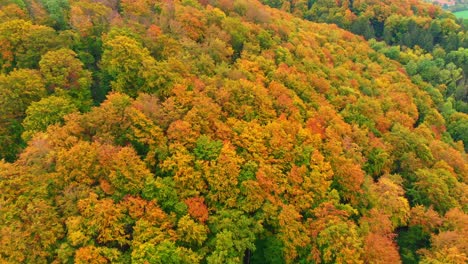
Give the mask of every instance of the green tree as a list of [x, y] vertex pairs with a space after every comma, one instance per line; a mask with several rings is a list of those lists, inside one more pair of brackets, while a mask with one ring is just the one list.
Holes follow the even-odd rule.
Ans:
[[28, 21], [20, 20], [12, 20], [0, 24], [0, 49], [1, 53], [0, 58], [0, 66], [3, 72], [8, 72], [16, 67], [23, 68], [36, 68], [42, 55], [48, 51], [58, 48], [61, 44], [54, 29], [41, 25], [35, 25]]
[[71, 50], [67, 49], [58, 49], [60, 50], [50, 51], [43, 55], [39, 64], [41, 73], [43, 76], [47, 87], [50, 92], [54, 92], [58, 94], [63, 94], [69, 96], [79, 108], [81, 110], [87, 110], [91, 105], [91, 93], [90, 89], [92, 80], [91, 77], [91, 73], [87, 70], [83, 69], [83, 63], [77, 58], [77, 54]]
[[144, 92], [156, 92], [158, 87], [157, 82], [158, 74], [155, 59], [150, 54], [148, 50], [141, 45], [138, 41], [126, 36], [116, 36], [104, 42], [104, 50], [100, 67], [109, 77], [112, 90], [125, 93], [135, 98], [139, 91]]
[[197, 139], [195, 148], [194, 149], [194, 154], [197, 159], [209, 161], [212, 160], [216, 160], [223, 146], [222, 142], [218, 140], [211, 140], [208, 136], [204, 135], [202, 135]]
[[31, 104], [26, 111], [26, 117], [22, 123], [24, 130], [22, 137], [25, 141], [29, 141], [36, 132], [45, 131], [49, 125], [58, 124], [62, 124], [64, 120], [63, 118], [68, 114], [78, 111], [77, 107], [73, 103], [72, 101], [67, 98], [55, 96], [49, 96]]
[[7, 75], [0, 74], [0, 158], [5, 158], [8, 160], [13, 160], [17, 152], [23, 145], [21, 138], [22, 128], [20, 124], [22, 120], [25, 116], [27, 107], [33, 102], [38, 101], [47, 94], [43, 80], [38, 71], [22, 69], [16, 70]]
[[67, 27], [67, 23], [66, 19], [68, 15], [69, 8], [69, 1], [67, 0], [41, 0], [42, 3], [45, 8], [49, 13], [50, 18], [53, 22], [52, 26], [55, 28], [59, 29], [63, 29]]
[[210, 230], [215, 234], [214, 238], [209, 242], [211, 245], [210, 255], [206, 259], [209, 264], [227, 263], [231, 264], [240, 263], [242, 260], [246, 250], [255, 250], [255, 238], [258, 233], [262, 231], [261, 225], [254, 219], [237, 210], [223, 210], [214, 215], [209, 221]]
[[161, 264], [186, 264], [197, 263], [201, 260], [192, 251], [176, 246], [174, 242], [167, 240], [165, 240], [160, 243], [156, 245], [148, 243], [142, 244], [132, 252], [132, 263], [144, 264], [148, 263]]
[[450, 172], [443, 168], [438, 168], [436, 169], [421, 169], [416, 171], [417, 181], [415, 184], [414, 200], [418, 203], [428, 206], [433, 205], [435, 210], [439, 212], [444, 213], [450, 209], [459, 206], [459, 205], [454, 195], [456, 192], [458, 187], [456, 178]]
[[317, 239], [318, 246], [322, 254], [322, 258], [325, 263], [363, 263], [363, 242], [357, 231], [356, 227], [350, 223], [340, 223], [331, 224], [320, 233]]
[[452, 136], [454, 140], [460, 140], [464, 143], [465, 149], [466, 150], [468, 150], [468, 115], [467, 115], [463, 113], [456, 113], [452, 115], [451, 114], [450, 119], [448, 125], [448, 130], [449, 132]]

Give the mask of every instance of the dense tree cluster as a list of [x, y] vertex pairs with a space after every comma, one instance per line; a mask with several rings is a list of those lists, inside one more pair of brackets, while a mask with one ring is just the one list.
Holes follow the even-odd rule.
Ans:
[[457, 140], [462, 140], [468, 147], [468, 138], [460, 133], [461, 127], [467, 128], [468, 122], [468, 30], [468, 20], [458, 20], [451, 14], [444, 12], [438, 7], [416, 0], [387, 0], [383, 1], [367, 0], [354, 1], [350, 0], [337, 1], [319, 0], [309, 1], [307, 6], [300, 1], [281, 0], [277, 1], [262, 0], [265, 4], [282, 9], [309, 20], [318, 22], [333, 23], [345, 29], [369, 39], [378, 39], [383, 42], [372, 41], [372, 47], [386, 56], [403, 64], [408, 74], [412, 76], [412, 80], [430, 93], [437, 105], [438, 110], [442, 112], [447, 124], [451, 128], [447, 131]]
[[[334, 25], [313, 23], [253, 0], [183, 0], [179, 1], [141, 0], [7, 0], [0, 5], [0, 159], [0, 263], [279, 263], [465, 263], [468, 259], [467, 158], [463, 143], [466, 138], [466, 114], [457, 110], [458, 78], [466, 72], [465, 50], [434, 49], [432, 57], [419, 48], [395, 49], [377, 41], [369, 42]], [[314, 12], [322, 2], [342, 7], [347, 1], [269, 2], [269, 6]], [[389, 11], [370, 1], [354, 0], [352, 9], [367, 6], [362, 12], [373, 12], [373, 17], [384, 17]], [[424, 5], [424, 9], [411, 10], [402, 5], [399, 11], [437, 15], [440, 10]], [[354, 14], [346, 9], [344, 23], [355, 21]], [[444, 100], [444, 92], [454, 96]]]

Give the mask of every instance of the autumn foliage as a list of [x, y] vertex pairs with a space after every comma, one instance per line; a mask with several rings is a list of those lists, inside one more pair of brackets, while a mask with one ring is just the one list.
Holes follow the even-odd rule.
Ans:
[[[402, 263], [463, 263], [467, 261], [467, 158], [462, 141], [455, 141], [447, 131], [446, 118], [441, 113], [443, 104], [424, 82], [411, 78], [400, 63], [373, 49], [366, 40], [334, 25], [313, 23], [297, 17], [319, 11], [318, 6], [309, 10], [306, 1], [267, 1], [272, 8], [254, 0], [214, 1], [105, 0], [19, 1], [0, 5], [0, 159], [0, 263]], [[400, 6], [399, 10], [388, 10], [376, 1], [357, 1], [353, 4], [361, 13], [385, 20], [392, 14], [436, 16], [440, 10], [424, 4]], [[349, 1], [331, 1], [337, 4], [335, 17], [343, 11], [343, 23], [357, 19], [349, 9]], [[449, 129], [462, 133], [463, 113], [458, 113]]]

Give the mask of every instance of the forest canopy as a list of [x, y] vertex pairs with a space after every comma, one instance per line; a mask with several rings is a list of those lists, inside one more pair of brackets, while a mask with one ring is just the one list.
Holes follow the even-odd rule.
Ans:
[[0, 263], [420, 263], [467, 263], [468, 192], [468, 167], [466, 151], [468, 144], [468, 34], [464, 23], [437, 7], [417, 0], [342, 0], [338, 1], [264, 0], [5, 0], [0, 3]]

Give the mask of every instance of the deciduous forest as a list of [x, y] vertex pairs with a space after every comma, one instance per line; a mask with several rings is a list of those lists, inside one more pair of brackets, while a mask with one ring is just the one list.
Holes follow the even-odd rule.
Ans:
[[12, 0], [0, 0], [0, 263], [145, 263], [180, 264], [381, 263], [463, 264], [468, 262], [468, 55], [468, 23], [433, 5], [415, 0]]

